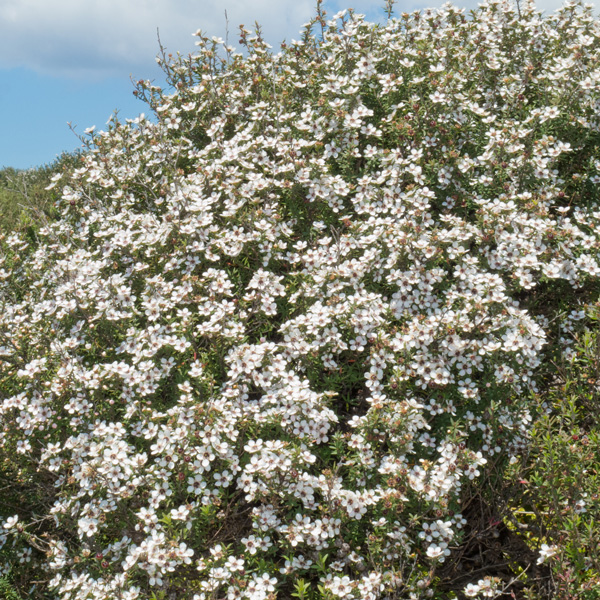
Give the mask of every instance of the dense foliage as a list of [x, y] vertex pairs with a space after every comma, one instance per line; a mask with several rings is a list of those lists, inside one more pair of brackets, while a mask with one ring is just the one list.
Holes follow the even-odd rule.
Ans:
[[19, 229], [31, 228], [36, 229], [57, 217], [54, 204], [56, 191], [46, 189], [51, 182], [51, 176], [60, 173], [65, 173], [73, 169], [79, 158], [78, 153], [69, 153], [65, 152], [52, 163], [27, 170], [21, 170], [8, 167], [0, 169], [0, 231], [9, 232]]
[[[562, 405], [553, 397], [568, 378], [566, 367], [559, 378], [553, 364], [573, 364], [581, 351], [570, 334], [592, 331], [600, 282], [600, 28], [590, 9], [572, 2], [545, 18], [532, 6], [492, 0], [469, 15], [451, 5], [371, 24], [350, 10], [327, 20], [321, 10], [302, 35], [273, 54], [261, 36], [240, 28], [245, 55], [198, 31], [198, 54], [162, 61], [171, 89], [140, 81], [136, 92], [157, 116], [121, 122], [115, 117], [105, 132], [90, 132], [89, 149], [72, 172], [54, 174], [50, 188], [61, 191], [58, 220], [41, 228], [33, 239], [15, 233], [0, 240], [0, 391], [1, 565], [6, 581], [26, 595], [67, 600], [332, 598], [443, 598], [458, 594], [489, 597], [529, 586], [531, 593], [549, 593], [547, 565], [575, 543], [550, 522], [535, 525], [516, 513], [530, 501], [522, 496], [499, 536], [526, 529], [529, 556], [512, 554], [508, 572], [493, 577], [482, 562], [465, 570], [467, 545], [475, 536], [474, 502], [486, 513], [484, 488], [506, 490], [508, 476], [540, 478], [552, 444], [538, 446], [537, 472], [526, 460], [532, 438]], [[563, 555], [564, 564], [595, 568], [590, 543], [580, 556]], [[591, 496], [572, 498], [574, 514], [595, 510]], [[557, 511], [549, 494], [528, 513]]]

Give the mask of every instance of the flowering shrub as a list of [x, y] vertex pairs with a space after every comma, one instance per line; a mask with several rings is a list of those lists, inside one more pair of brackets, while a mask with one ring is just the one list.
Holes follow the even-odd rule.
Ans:
[[[107, 599], [434, 598], [442, 568], [462, 540], [461, 490], [476, 483], [490, 465], [504, 465], [526, 448], [532, 415], [530, 396], [547, 377], [545, 353], [569, 357], [570, 347], [560, 335], [561, 327], [598, 293], [600, 138], [600, 29], [589, 8], [571, 2], [548, 18], [533, 8], [491, 0], [470, 15], [450, 5], [372, 25], [350, 10], [327, 20], [321, 10], [302, 35], [275, 54], [259, 35], [240, 28], [246, 56], [198, 31], [198, 54], [162, 60], [170, 90], [139, 81], [136, 93], [149, 104], [157, 119], [112, 120], [105, 132], [90, 131], [89, 151], [68, 179], [56, 174], [52, 185], [62, 185], [59, 221], [41, 229], [34, 244], [15, 234], [2, 239], [0, 262], [0, 451], [3, 486], [1, 553], [3, 574], [32, 598], [49, 593], [62, 600]], [[464, 589], [470, 596], [495, 594], [503, 582], [475, 573]]]

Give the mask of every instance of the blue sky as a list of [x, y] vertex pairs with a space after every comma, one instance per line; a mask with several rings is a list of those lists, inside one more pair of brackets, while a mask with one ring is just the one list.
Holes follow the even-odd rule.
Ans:
[[[302, 25], [314, 15], [316, 0], [0, 0], [0, 167], [26, 168], [50, 163], [64, 151], [73, 151], [82, 144], [68, 126], [69, 121], [79, 133], [92, 126], [103, 129], [108, 118], [117, 109], [121, 118], [134, 118], [147, 107], [134, 97], [132, 79], [151, 79], [161, 83], [161, 72], [154, 61], [158, 52], [157, 27], [162, 43], [169, 52], [191, 53], [195, 48], [192, 33], [199, 29], [209, 35], [226, 36], [225, 10], [228, 18], [229, 42], [236, 47], [238, 27], [241, 23], [250, 29], [256, 20], [261, 24], [266, 39], [276, 48], [283, 39], [297, 38]], [[351, 6], [374, 22], [381, 20], [383, 0], [325, 0], [324, 7], [330, 16], [339, 10]], [[396, 12], [402, 12], [442, 4], [444, 0], [405, 0], [396, 3]], [[550, 12], [562, 4], [561, 0], [537, 0], [538, 8]], [[469, 9], [477, 6], [477, 0], [467, 0], [455, 4]]]

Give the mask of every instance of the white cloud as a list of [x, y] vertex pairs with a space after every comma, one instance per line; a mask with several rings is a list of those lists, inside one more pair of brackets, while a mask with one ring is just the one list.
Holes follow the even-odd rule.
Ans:
[[226, 29], [225, 9], [229, 19], [229, 43], [238, 47], [238, 26], [242, 23], [251, 30], [256, 20], [262, 26], [266, 39], [274, 45], [297, 34], [302, 24], [311, 18], [314, 10], [314, 0], [47, 0], [0, 0], [0, 66], [6, 68], [22, 66], [49, 74], [93, 77], [120, 74], [128, 70], [136, 77], [145, 77], [153, 58], [158, 52], [157, 27], [164, 46], [170, 51], [190, 52], [194, 50], [193, 32], [200, 29], [207, 34], [225, 37]]
[[[284, 39], [298, 37], [301, 26], [314, 15], [316, 0], [0, 0], [0, 68], [24, 67], [47, 74], [98, 79], [106, 76], [130, 73], [136, 78], [157, 77], [152, 58], [158, 53], [157, 26], [164, 46], [170, 51], [186, 53], [194, 50], [193, 32], [200, 28], [207, 34], [225, 37], [226, 28], [225, 9], [229, 19], [229, 43], [238, 47], [238, 26], [242, 23], [250, 30], [256, 20], [261, 24], [266, 39], [275, 47]], [[347, 0], [370, 20], [377, 20], [385, 0]], [[410, 0], [406, 2], [398, 1], [394, 10], [398, 13], [428, 6], [440, 6], [444, 0]], [[325, 4], [329, 17], [348, 4], [343, 0], [327, 0]], [[563, 0], [539, 0], [537, 6], [548, 13], [559, 7]], [[465, 0], [455, 3], [468, 9], [477, 7], [477, 0]]]

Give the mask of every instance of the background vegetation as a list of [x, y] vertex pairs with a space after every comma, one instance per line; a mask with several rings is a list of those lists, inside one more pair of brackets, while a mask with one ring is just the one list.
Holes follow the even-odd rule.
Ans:
[[45, 190], [51, 184], [51, 177], [58, 173], [65, 173], [74, 168], [80, 159], [79, 154], [65, 152], [53, 162], [27, 170], [23, 170], [6, 167], [0, 169], [0, 231], [5, 233], [19, 230], [30, 227], [36, 228], [47, 223], [57, 217], [54, 203], [58, 195], [57, 190]]

